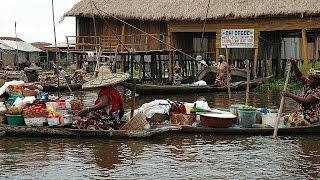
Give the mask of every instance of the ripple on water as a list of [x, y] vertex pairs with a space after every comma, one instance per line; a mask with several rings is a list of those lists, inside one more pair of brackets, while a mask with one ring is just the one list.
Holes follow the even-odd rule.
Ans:
[[179, 179], [254, 179], [258, 178], [267, 179], [319, 179], [320, 164], [319, 137], [313, 136], [307, 138], [301, 137], [281, 137], [276, 141], [270, 136], [254, 136], [250, 137], [244, 136], [237, 137], [229, 136], [212, 136], [208, 135], [196, 136], [192, 135], [184, 136], [169, 135], [162, 138], [151, 140], [105, 140], [83, 139], [61, 139], [39, 138], [11, 138], [5, 137], [0, 139], [0, 178], [17, 179], [81, 179], [85, 178], [94, 179], [153, 179], [157, 178], [166, 179], [174, 178]]

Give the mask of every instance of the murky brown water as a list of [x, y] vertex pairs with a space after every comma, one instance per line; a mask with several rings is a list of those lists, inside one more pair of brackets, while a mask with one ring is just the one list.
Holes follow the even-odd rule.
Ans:
[[[167, 134], [153, 139], [116, 139], [112, 140], [94, 139], [29, 138], [25, 137], [0, 137], [0, 179], [320, 179], [320, 136], [280, 136], [276, 141], [270, 136], [239, 136], [181, 135]], [[227, 93], [214, 94], [137, 97], [137, 107], [143, 103], [156, 99], [168, 98], [174, 100], [193, 102], [200, 96], [206, 97], [211, 107], [228, 107]], [[270, 93], [266, 94], [250, 94], [250, 103], [258, 107], [262, 107], [278, 105], [280, 100], [279, 93]], [[232, 104], [243, 103], [245, 99], [245, 93], [237, 93], [232, 95]], [[94, 93], [76, 93], [77, 96], [81, 96], [87, 104], [92, 103], [92, 99], [96, 97]], [[292, 110], [295, 105], [292, 101], [287, 101], [286, 111]], [[130, 109], [130, 99], [126, 97], [126, 108]]]

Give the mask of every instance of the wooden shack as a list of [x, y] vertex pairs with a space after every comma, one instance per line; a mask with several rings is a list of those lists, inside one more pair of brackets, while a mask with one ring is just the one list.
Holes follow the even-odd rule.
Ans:
[[249, 48], [229, 48], [231, 63], [236, 67], [241, 67], [245, 59], [250, 59], [254, 77], [275, 74], [280, 76], [287, 57], [292, 56], [305, 62], [309, 60], [317, 60], [319, 56], [320, 0], [196, 0], [180, 0], [176, 1], [166, 0], [159, 1], [123, 0], [82, 0], [63, 15], [76, 17], [76, 36], [67, 38], [76, 38], [76, 52], [85, 54], [89, 51], [95, 51], [97, 56], [111, 58], [119, 55], [121, 70], [126, 72], [130, 66], [132, 72], [134, 64], [140, 66], [140, 76], [146, 76], [146, 61], [150, 64], [149, 70], [153, 78], [172, 77], [174, 63], [182, 63], [186, 75], [194, 75], [199, 64], [195, 57], [200, 54], [207, 63], [213, 63], [220, 54], [226, 54], [226, 47], [221, 47], [221, 32], [226, 29], [235, 30], [254, 29], [254, 45]]

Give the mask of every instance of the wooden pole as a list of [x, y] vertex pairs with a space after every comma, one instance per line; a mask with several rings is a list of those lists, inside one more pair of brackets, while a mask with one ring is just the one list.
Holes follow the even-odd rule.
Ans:
[[135, 102], [136, 85], [136, 79], [133, 78], [132, 80], [133, 88], [132, 86], [131, 97], [131, 111], [130, 118], [132, 118], [134, 116]]
[[[170, 82], [173, 78], [173, 54], [172, 49], [169, 45], [168, 47], [169, 52], [168, 59], [168, 78]], [[169, 30], [168, 32], [168, 36], [167, 39], [168, 37], [167, 41], [168, 39], [168, 44], [172, 45], [172, 34]]]
[[[121, 43], [123, 43], [124, 45], [125, 41], [125, 24], [123, 24], [121, 28]], [[121, 57], [121, 65], [120, 63], [121, 72], [125, 72], [125, 59], [123, 54]], [[124, 50], [124, 48], [121, 44], [120, 49], [121, 52], [125, 51]]]
[[226, 61], [228, 66], [227, 67], [227, 82], [228, 92], [229, 98], [229, 102], [230, 104], [231, 97], [230, 82], [230, 73], [229, 58], [228, 60], [229, 56], [228, 49], [226, 46]]
[[[281, 116], [284, 104], [284, 99], [285, 99], [283, 95], [281, 98], [281, 100], [280, 105], [276, 121], [274, 127], [274, 132], [273, 137], [275, 138], [277, 136], [278, 126], [279, 126], [280, 116]], [[292, 64], [290, 63], [289, 65], [287, 74], [284, 87], [283, 91], [286, 91], [287, 89], [290, 73]]]
[[258, 59], [258, 48], [255, 48], [254, 55], [254, 60], [253, 75], [253, 79], [256, 79], [257, 77], [257, 67], [258, 61], [257, 63]]
[[247, 78], [246, 94], [246, 99], [245, 104], [248, 105], [249, 95], [249, 90], [250, 76], [250, 74], [249, 61], [250, 60], [246, 59], [246, 64]]
[[308, 70], [308, 54], [307, 43], [307, 39], [306, 30], [304, 29], [301, 30], [302, 38], [302, 42], [301, 42], [302, 44], [301, 49], [302, 47], [301, 52], [302, 50], [302, 58], [304, 62], [305, 72], [309, 71]]

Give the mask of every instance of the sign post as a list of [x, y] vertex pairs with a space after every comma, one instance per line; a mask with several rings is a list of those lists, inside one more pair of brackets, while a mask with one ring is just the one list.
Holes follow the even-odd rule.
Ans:
[[222, 29], [221, 32], [221, 48], [227, 48], [225, 47], [232, 48], [254, 48], [254, 29]]

